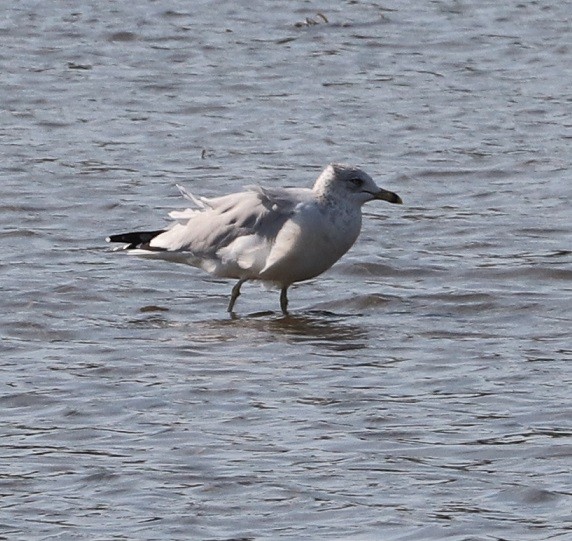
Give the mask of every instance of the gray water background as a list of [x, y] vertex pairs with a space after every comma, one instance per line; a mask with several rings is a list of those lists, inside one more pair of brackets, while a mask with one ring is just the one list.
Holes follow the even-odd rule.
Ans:
[[[0, 7], [0, 235], [1, 339], [0, 540], [338, 539], [371, 540], [572, 540], [571, 269], [572, 4], [568, 1], [272, 2], [192, 1], [82, 2], [20, 0]], [[325, 275], [290, 289], [291, 317], [278, 313], [278, 294], [245, 284], [234, 321], [225, 312], [231, 284], [186, 267], [131, 258], [110, 251], [103, 239], [110, 233], [164, 225], [167, 210], [184, 207], [175, 182], [198, 194], [220, 195], [250, 184], [308, 186], [331, 160], [360, 164], [384, 187], [400, 193], [405, 205], [367, 204], [362, 235], [350, 253]]]

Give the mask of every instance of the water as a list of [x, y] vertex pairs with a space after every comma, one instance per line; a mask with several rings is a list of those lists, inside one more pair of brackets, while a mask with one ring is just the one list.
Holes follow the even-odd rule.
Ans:
[[[0, 539], [177, 539], [536, 540], [572, 539], [570, 384], [571, 231], [570, 218], [571, 3], [528, 2], [340, 3], [318, 7], [308, 2], [157, 2], [21, 2], [1, 8], [1, 266], [1, 404], [2, 409]], [[402, 195], [404, 207], [370, 203], [359, 242], [329, 273], [290, 289], [291, 318], [280, 316], [277, 294], [246, 283], [233, 321], [225, 312], [231, 284], [183, 267], [111, 254], [103, 239], [111, 233], [139, 227], [162, 227], [166, 210], [182, 206], [175, 182], [204, 195], [222, 194], [252, 183], [308, 186], [330, 160], [361, 164], [381, 185]]]

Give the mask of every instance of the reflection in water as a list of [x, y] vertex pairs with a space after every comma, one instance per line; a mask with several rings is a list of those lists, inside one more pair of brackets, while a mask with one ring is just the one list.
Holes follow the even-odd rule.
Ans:
[[[322, 312], [312, 312], [270, 320], [270, 330], [277, 332], [283, 332], [293, 342], [303, 341], [314, 342], [318, 341], [338, 351], [366, 348], [368, 333], [365, 329], [354, 323], [356, 317], [339, 315], [324, 311]], [[352, 318], [345, 321], [348, 317]]]
[[[355, 323], [356, 319], [355, 314], [350, 315], [336, 314], [326, 311], [310, 311], [308, 312], [285, 316], [269, 312], [258, 312], [247, 316], [228, 319], [204, 322], [201, 326], [203, 332], [194, 337], [200, 340], [208, 336], [210, 341], [218, 334], [220, 340], [228, 340], [229, 334], [243, 338], [248, 337], [257, 342], [284, 341], [288, 343], [303, 343], [311, 345], [318, 345], [332, 350], [339, 351], [361, 349], [367, 347], [368, 337], [367, 329]], [[213, 335], [214, 330], [220, 331]]]

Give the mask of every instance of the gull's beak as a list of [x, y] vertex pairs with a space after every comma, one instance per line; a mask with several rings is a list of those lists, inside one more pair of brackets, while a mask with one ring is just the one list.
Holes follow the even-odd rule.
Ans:
[[372, 194], [374, 199], [387, 201], [387, 202], [395, 204], [403, 204], [402, 200], [396, 193], [383, 189], [378, 189], [380, 190]]

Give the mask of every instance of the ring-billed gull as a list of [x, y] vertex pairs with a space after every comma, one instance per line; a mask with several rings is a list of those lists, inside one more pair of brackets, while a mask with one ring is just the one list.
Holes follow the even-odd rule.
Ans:
[[134, 254], [190, 264], [218, 277], [238, 279], [232, 290], [228, 311], [232, 313], [243, 283], [249, 280], [257, 280], [281, 287], [280, 308], [286, 316], [288, 307], [287, 290], [291, 284], [316, 277], [328, 269], [350, 249], [359, 235], [362, 221], [361, 206], [368, 201], [379, 200], [401, 204], [401, 198], [393, 192], [379, 188], [368, 174], [356, 167], [339, 164], [331, 164], [325, 168], [316, 181], [313, 188], [274, 188], [249, 185], [244, 191], [214, 198], [196, 197], [178, 185], [183, 196], [193, 202], [197, 208], [171, 212], [170, 216], [176, 221], [169, 229], [127, 233], [109, 236], [106, 241], [126, 243], [123, 248]]

